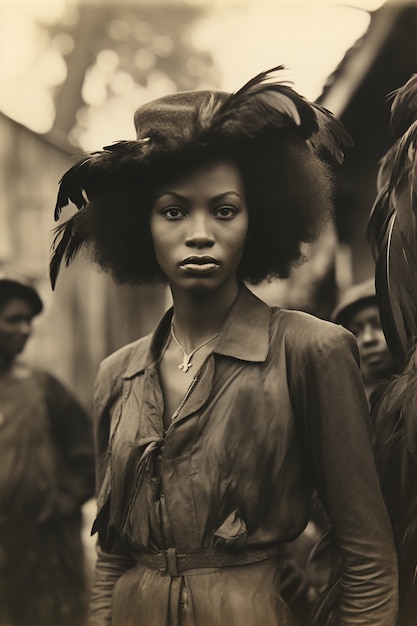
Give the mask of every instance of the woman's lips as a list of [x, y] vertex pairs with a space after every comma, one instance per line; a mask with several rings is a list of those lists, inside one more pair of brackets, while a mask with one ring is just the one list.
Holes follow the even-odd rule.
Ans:
[[377, 352], [373, 353], [369, 353], [364, 355], [362, 354], [361, 358], [362, 362], [370, 366], [372, 366], [378, 364], [382, 361], [383, 357], [380, 352]]
[[189, 273], [202, 274], [209, 274], [219, 270], [220, 264], [215, 258], [206, 256], [191, 256], [183, 260], [180, 264], [180, 268], [184, 271]]

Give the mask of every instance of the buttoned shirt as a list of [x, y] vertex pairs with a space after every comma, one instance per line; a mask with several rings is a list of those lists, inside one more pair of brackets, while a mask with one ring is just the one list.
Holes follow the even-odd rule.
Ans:
[[195, 573], [176, 578], [149, 568], [135, 558], [135, 554], [174, 547], [181, 553], [213, 548], [226, 553], [274, 547], [298, 537], [308, 522], [312, 488], [316, 488], [331, 519], [342, 561], [340, 624], [393, 626], [397, 608], [396, 562], [390, 526], [379, 487], [372, 453], [368, 409], [361, 377], [357, 347], [353, 335], [341, 327], [305, 313], [268, 306], [242, 285], [215, 347], [197, 373], [175, 417], [165, 431], [163, 424], [163, 396], [158, 374], [158, 360], [167, 338], [173, 311], [169, 310], [152, 334], [121, 349], [103, 362], [96, 381], [96, 433], [98, 496], [98, 514], [94, 529], [99, 532], [101, 546], [93, 594], [91, 624], [120, 626], [176, 624], [182, 593], [186, 590], [187, 608], [185, 623], [198, 626], [279, 625], [288, 623], [279, 593], [279, 567], [273, 561]]

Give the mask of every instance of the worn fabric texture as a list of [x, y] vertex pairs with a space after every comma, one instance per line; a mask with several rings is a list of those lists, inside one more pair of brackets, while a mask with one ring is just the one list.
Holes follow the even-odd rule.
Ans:
[[343, 563], [339, 624], [393, 626], [397, 609], [396, 559], [390, 526], [379, 487], [372, 454], [368, 408], [359, 368], [355, 338], [343, 328], [301, 312], [269, 307], [242, 285], [212, 354], [206, 360], [194, 380], [180, 411], [164, 433], [162, 418], [163, 400], [158, 374], [158, 359], [169, 332], [172, 310], [168, 311], [154, 333], [118, 351], [103, 362], [97, 378], [95, 398], [95, 428], [97, 463], [98, 513], [93, 530], [99, 533], [100, 545], [91, 605], [90, 625], [134, 626], [281, 626], [294, 623], [279, 594], [280, 581], [279, 562], [271, 560], [256, 564], [197, 571], [176, 577], [146, 567], [136, 555], [175, 546], [180, 553], [215, 548], [224, 553], [272, 547], [296, 538], [307, 525], [312, 489], [316, 488], [332, 521]]
[[91, 419], [69, 391], [54, 377], [47, 373], [26, 367], [21, 369], [21, 375], [0, 383], [0, 407], [2, 415], [0, 436], [0, 623], [16, 626], [82, 626], [85, 622], [86, 607], [88, 591], [81, 535], [81, 505], [94, 494], [94, 457]]

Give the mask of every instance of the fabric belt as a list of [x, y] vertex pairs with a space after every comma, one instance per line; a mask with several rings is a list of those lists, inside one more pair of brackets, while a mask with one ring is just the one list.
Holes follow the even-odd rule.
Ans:
[[155, 553], [138, 553], [134, 556], [139, 563], [161, 572], [159, 573], [176, 577], [187, 573], [191, 570], [211, 568], [215, 569], [223, 567], [231, 567], [251, 564], [268, 560], [276, 560], [280, 566], [282, 562], [282, 552], [281, 548], [268, 549], [264, 550], [248, 550], [243, 552], [229, 553], [222, 553], [217, 550], [209, 549], [185, 553], [177, 552], [176, 548], [171, 548]]

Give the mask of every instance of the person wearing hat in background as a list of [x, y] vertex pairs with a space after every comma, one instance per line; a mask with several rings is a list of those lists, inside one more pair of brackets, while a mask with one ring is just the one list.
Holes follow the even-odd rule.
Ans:
[[297, 623], [280, 595], [282, 545], [301, 534], [309, 518], [312, 488], [316, 487], [334, 524], [342, 558], [338, 624], [393, 626], [397, 611], [397, 572], [391, 529], [378, 484], [370, 440], [368, 407], [359, 368], [356, 341], [345, 329], [305, 313], [271, 307], [256, 297], [244, 283], [257, 283], [270, 276], [287, 278], [290, 268], [301, 260], [300, 243], [315, 240], [332, 211], [332, 174], [326, 158], [342, 160], [342, 148], [350, 138], [331, 113], [307, 101], [277, 78], [278, 68], [256, 76], [236, 93], [199, 91], [173, 94], [141, 106], [135, 116], [137, 140], [118, 142], [81, 159], [61, 179], [55, 217], [70, 200], [80, 209], [56, 229], [50, 268], [54, 287], [62, 260], [68, 264], [83, 245], [100, 268], [110, 272], [117, 282], [134, 284], [166, 281], [174, 302], [152, 333], [108, 356], [100, 366], [95, 387], [95, 419], [97, 514], [92, 533], [98, 533], [99, 546], [90, 612], [90, 625], [111, 626], [279, 626]]
[[81, 507], [94, 493], [94, 460], [91, 419], [70, 391], [51, 374], [24, 362], [20, 356], [31, 333], [32, 319], [41, 313], [44, 305], [35, 288], [24, 278], [10, 273], [0, 276], [0, 624], [10, 626], [81, 626], [85, 624], [88, 589], [81, 536]]
[[339, 303], [331, 314], [331, 319], [334, 323], [341, 324], [355, 335], [359, 349], [361, 370], [369, 402], [372, 394], [380, 384], [387, 381], [393, 375], [399, 371], [399, 364], [389, 350], [381, 325], [380, 316], [376, 295], [374, 277], [354, 285], [342, 292]]

